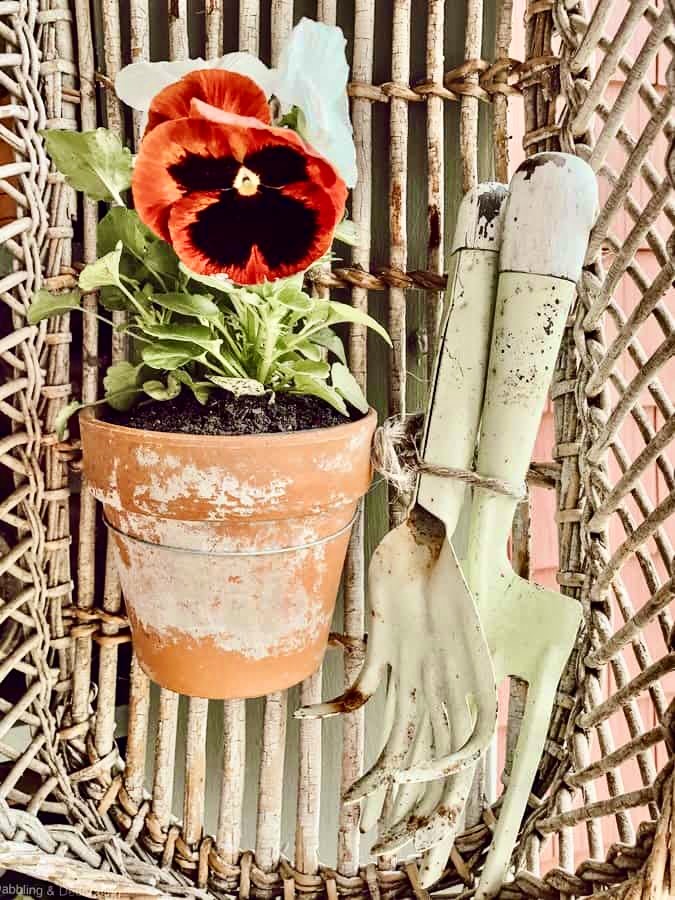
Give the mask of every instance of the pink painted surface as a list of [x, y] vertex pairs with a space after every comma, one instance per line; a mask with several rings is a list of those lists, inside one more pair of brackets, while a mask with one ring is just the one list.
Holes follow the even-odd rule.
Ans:
[[[558, 560], [555, 492], [534, 488], [532, 492], [533, 579], [545, 586], [555, 588]], [[655, 544], [651, 541], [642, 568], [633, 556], [620, 572], [626, 599], [635, 611], [651, 596], [644, 576], [649, 577], [650, 565], [662, 583], [665, 569]], [[509, 123], [511, 170], [523, 159], [522, 142], [524, 123], [521, 104], [512, 103]], [[550, 460], [555, 435], [550, 403], [543, 417], [534, 455], [538, 461]], [[652, 508], [664, 499], [668, 492], [663, 476], [654, 469], [642, 481], [645, 502]], [[644, 441], [634, 421], [629, 417], [620, 431], [629, 465], [644, 447]], [[617, 305], [628, 316], [641, 296], [635, 282], [624, 276], [615, 295]], [[525, 35], [523, 21], [526, 0], [516, 0], [511, 56], [522, 59]], [[639, 339], [648, 358], [662, 342], [665, 336], [651, 316], [639, 331]], [[665, 637], [658, 622], [654, 622], [642, 636], [652, 660], [663, 655], [666, 649]], [[632, 135], [640, 135], [649, 115], [640, 100], [630, 104], [625, 124]], [[635, 261], [649, 283], [658, 272], [659, 266], [647, 243], [643, 240]], [[639, 696], [636, 711], [643, 731], [656, 725], [656, 714], [651, 697], [645, 692]], [[638, 790], [643, 784], [637, 763], [632, 761], [620, 769], [621, 792]], [[606, 735], [617, 748], [631, 739], [625, 716], [620, 713], [609, 719], [611, 735]], [[659, 429], [665, 419], [647, 391], [643, 391], [640, 400], [652, 428]], [[508, 688], [504, 685], [501, 692], [498, 764], [501, 772], [505, 749], [505, 725]], [[650, 70], [652, 83], [659, 93], [663, 93], [667, 63], [665, 52], [660, 52]], [[580, 863], [589, 853], [585, 826], [578, 826], [574, 832], [575, 862]], [[639, 365], [624, 352], [616, 371], [627, 384], [638, 374]], [[649, 200], [653, 190], [638, 176], [630, 192], [640, 210]], [[634, 222], [622, 209], [612, 224], [612, 231], [623, 241], [629, 234]], [[659, 180], [664, 176], [665, 141], [660, 141], [649, 155]], [[557, 839], [550, 839], [543, 847], [542, 872], [557, 864]], [[629, 0], [617, 0], [607, 34], [615, 33], [630, 5]], [[625, 51], [633, 58], [638, 54], [649, 31], [647, 24], [643, 22]], [[621, 91], [624, 76], [618, 71], [605, 92], [606, 105], [610, 108]], [[614, 818], [602, 821], [602, 834], [605, 848], [620, 838]], [[615, 143], [608, 154], [607, 165], [616, 172], [624, 165], [627, 154]], [[675, 391], [675, 360], [661, 374], [662, 384], [671, 396]], [[619, 521], [612, 521], [609, 543], [614, 550], [627, 535]], [[590, 785], [593, 794], [586, 799], [601, 799], [608, 796], [607, 780], [599, 779]], [[630, 678], [640, 670], [634, 654], [630, 649], [625, 654], [625, 664]], [[675, 694], [675, 678], [662, 680], [666, 704]], [[610, 483], [615, 483], [621, 472], [619, 460], [610, 456]], [[648, 755], [657, 766], [664, 764], [664, 745], [659, 745]], [[628, 814], [634, 828], [649, 815], [642, 807]], [[631, 498], [626, 508], [638, 525], [645, 518]], [[612, 626], [617, 629], [625, 619], [616, 601], [612, 613]], [[603, 671], [603, 691], [615, 690], [615, 677]], [[591, 748], [592, 760], [603, 755], [595, 731]], [[605, 340], [609, 344], [617, 332], [611, 321], [607, 326]], [[675, 545], [675, 523], [670, 522], [666, 529], [671, 542]], [[671, 312], [675, 312], [675, 292], [671, 291], [667, 303]], [[662, 235], [669, 234], [669, 229], [661, 219], [656, 225]], [[605, 269], [611, 268], [612, 254], [608, 250], [604, 258]], [[601, 185], [602, 196], [607, 197], [609, 189], [605, 180]], [[573, 797], [573, 806], [582, 805], [581, 794]], [[674, 463], [672, 448], [669, 459]], [[613, 387], [612, 400], [617, 396]]]

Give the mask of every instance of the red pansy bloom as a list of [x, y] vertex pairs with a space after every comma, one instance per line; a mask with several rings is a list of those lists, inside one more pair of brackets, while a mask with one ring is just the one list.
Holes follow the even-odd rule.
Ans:
[[221, 70], [200, 70], [167, 87], [154, 98], [134, 171], [133, 190], [135, 206], [142, 221], [171, 244], [188, 269], [203, 274], [225, 273], [238, 284], [249, 284], [286, 277], [305, 269], [329, 250], [334, 230], [344, 214], [347, 188], [332, 166], [290, 129], [270, 127], [269, 107], [262, 90], [248, 77]]

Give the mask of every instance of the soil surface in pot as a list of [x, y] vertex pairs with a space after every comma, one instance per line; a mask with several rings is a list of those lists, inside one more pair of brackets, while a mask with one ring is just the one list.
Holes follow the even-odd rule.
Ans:
[[123, 426], [153, 431], [209, 435], [244, 435], [289, 432], [339, 425], [362, 418], [362, 413], [352, 408], [349, 420], [320, 398], [287, 394], [236, 397], [226, 392], [214, 392], [206, 404], [202, 406], [190, 392], [184, 391], [176, 399], [165, 401], [150, 401], [141, 403], [128, 412], [109, 411], [106, 418], [110, 421]]

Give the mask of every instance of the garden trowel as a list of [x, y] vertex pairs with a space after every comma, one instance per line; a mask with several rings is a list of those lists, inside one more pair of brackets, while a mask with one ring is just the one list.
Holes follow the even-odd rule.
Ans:
[[[386, 535], [374, 553], [368, 572], [368, 596], [371, 616], [365, 664], [353, 687], [336, 700], [299, 710], [298, 716], [328, 716], [355, 709], [372, 696], [389, 668], [388, 701], [390, 726], [378, 761], [344, 796], [350, 803], [372, 794], [364, 812], [364, 823], [370, 824], [381, 807], [384, 789], [392, 783], [395, 772], [421, 759], [419, 747], [443, 757], [456, 750], [455, 762], [471, 771], [471, 764], [494, 733], [497, 707], [496, 689], [490, 656], [477, 611], [450, 543], [467, 490], [460, 480], [426, 473], [420, 476], [418, 496], [405, 521]], [[483, 396], [496, 285], [501, 212], [506, 193], [505, 186], [489, 184], [470, 192], [462, 201], [454, 245], [454, 271], [448, 313], [441, 337], [423, 447], [425, 464], [466, 470], [472, 467]], [[392, 806], [393, 815], [398, 815], [426, 791], [421, 786], [414, 791], [406, 787]], [[458, 799], [458, 815], [466, 797]], [[464, 685], [470, 685], [470, 694], [463, 692]]]
[[[478, 473], [518, 487], [526, 476], [563, 332], [581, 272], [590, 230], [598, 210], [597, 184], [591, 168], [577, 157], [558, 153], [542, 153], [521, 164], [512, 181], [504, 224], [499, 282], [476, 469]], [[477, 897], [494, 897], [504, 881], [545, 741], [559, 680], [574, 645], [582, 616], [581, 606], [574, 599], [537, 586], [515, 575], [507, 557], [507, 544], [517, 500], [479, 487], [474, 491], [465, 572], [487, 638], [498, 684], [505, 676], [516, 676], [528, 682], [526, 707], [493, 839], [481, 876]], [[397, 774], [398, 782], [417, 782], [446, 776], [445, 788], [435, 810], [425, 818], [413, 811], [417, 830], [416, 850], [427, 850], [421, 882], [428, 887], [442, 875], [454, 838], [452, 823], [445, 822], [445, 809], [464, 794], [462, 771], [457, 774], [457, 754], [441, 759], [437, 758]], [[478, 696], [478, 687], [466, 682], [462, 692]], [[385, 853], [391, 844], [384, 835], [380, 849]], [[438, 797], [437, 788], [429, 785], [429, 794]]]

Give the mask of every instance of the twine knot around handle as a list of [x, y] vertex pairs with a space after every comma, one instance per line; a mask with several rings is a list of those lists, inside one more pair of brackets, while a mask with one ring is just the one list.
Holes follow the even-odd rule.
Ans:
[[527, 485], [516, 486], [500, 479], [481, 475], [472, 470], [441, 466], [425, 462], [420, 455], [419, 444], [423, 432], [425, 415], [421, 412], [387, 418], [376, 430], [373, 439], [371, 458], [374, 470], [402, 494], [412, 494], [418, 475], [425, 474], [457, 480], [472, 487], [520, 501], [527, 497]]

